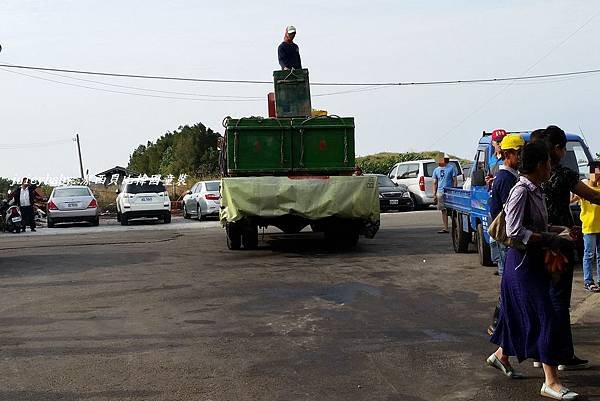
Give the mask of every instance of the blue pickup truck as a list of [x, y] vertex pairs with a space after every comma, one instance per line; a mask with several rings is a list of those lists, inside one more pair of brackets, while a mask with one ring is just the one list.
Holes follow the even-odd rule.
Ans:
[[[487, 230], [490, 223], [488, 200], [489, 200], [489, 190], [484, 179], [490, 171], [489, 158], [493, 151], [491, 143], [491, 133], [484, 132], [478, 143], [470, 174], [470, 178], [467, 182], [467, 187], [470, 181], [470, 189], [456, 188], [444, 188], [444, 203], [447, 208], [449, 217], [451, 220], [453, 249], [458, 253], [468, 253], [470, 243], [475, 243], [479, 256], [480, 264], [484, 266], [493, 266], [489, 244], [490, 240]], [[564, 165], [579, 173], [582, 179], [587, 176], [589, 169], [589, 164], [592, 159], [590, 151], [582, 138], [575, 134], [567, 134], [567, 153], [563, 161]], [[529, 140], [530, 132], [514, 132], [522, 135], [525, 141]], [[578, 216], [578, 207], [574, 206], [574, 213]]]

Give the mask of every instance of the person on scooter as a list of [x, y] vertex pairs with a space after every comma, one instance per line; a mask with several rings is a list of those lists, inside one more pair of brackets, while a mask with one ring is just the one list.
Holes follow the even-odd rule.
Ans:
[[39, 197], [35, 189], [31, 184], [31, 181], [27, 178], [23, 178], [21, 186], [14, 191], [12, 195], [14, 201], [17, 206], [19, 206], [25, 226], [29, 225], [31, 231], [36, 232], [33, 210], [34, 203]]

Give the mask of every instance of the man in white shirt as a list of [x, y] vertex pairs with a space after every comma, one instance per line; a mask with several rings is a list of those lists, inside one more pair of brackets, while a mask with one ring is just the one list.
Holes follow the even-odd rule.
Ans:
[[29, 225], [32, 232], [36, 231], [35, 227], [35, 223], [33, 211], [33, 205], [36, 199], [37, 195], [34, 188], [32, 187], [30, 182], [27, 178], [23, 178], [21, 186], [15, 191], [13, 196], [15, 203], [20, 209], [25, 226]]

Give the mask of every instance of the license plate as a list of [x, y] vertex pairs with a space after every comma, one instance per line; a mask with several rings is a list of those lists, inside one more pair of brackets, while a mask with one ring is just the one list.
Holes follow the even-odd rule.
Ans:
[[66, 207], [69, 208], [74, 208], [78, 207], [78, 204], [76, 203], [66, 203]]
[[398, 200], [396, 199], [392, 199], [391, 201], [390, 199], [390, 204], [392, 205], [396, 205], [398, 204]]
[[15, 217], [11, 219], [13, 220], [12, 221], [13, 223], [20, 222], [22, 221], [21, 217]]
[[152, 201], [152, 197], [141, 197], [141, 202], [150, 202]]

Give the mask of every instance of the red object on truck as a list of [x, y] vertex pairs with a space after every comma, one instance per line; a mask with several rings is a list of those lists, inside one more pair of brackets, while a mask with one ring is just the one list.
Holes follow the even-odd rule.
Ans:
[[271, 118], [275, 118], [277, 117], [276, 112], [275, 98], [275, 94], [274, 92], [270, 92], [267, 96], [268, 102], [268, 116]]

